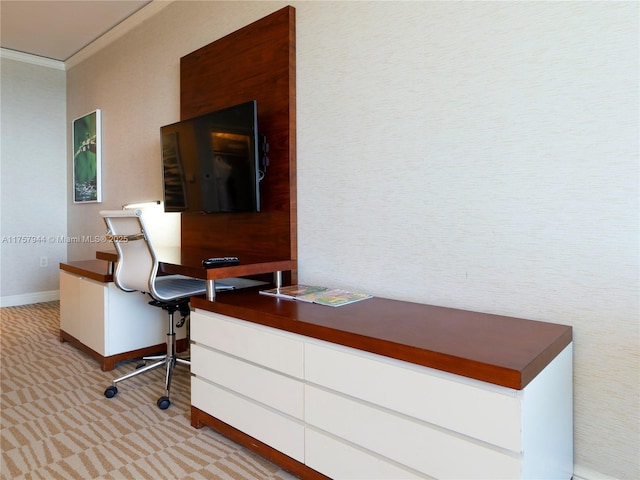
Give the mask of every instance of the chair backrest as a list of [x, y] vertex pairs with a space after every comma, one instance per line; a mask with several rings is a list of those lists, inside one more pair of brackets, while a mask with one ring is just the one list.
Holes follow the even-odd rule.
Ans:
[[112, 240], [118, 255], [118, 261], [114, 273], [114, 282], [117, 287], [125, 291], [139, 291], [149, 293], [155, 298], [155, 283], [158, 267], [158, 261], [152, 245], [145, 231], [141, 210], [115, 210], [99, 212], [108, 227], [107, 237]]

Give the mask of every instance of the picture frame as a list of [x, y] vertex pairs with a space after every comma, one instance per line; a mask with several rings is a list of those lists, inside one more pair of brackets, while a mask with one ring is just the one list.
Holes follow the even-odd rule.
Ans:
[[73, 203], [100, 203], [102, 199], [101, 177], [102, 163], [101, 152], [102, 148], [101, 127], [101, 110], [97, 109], [73, 120], [72, 125], [72, 134], [73, 190]]

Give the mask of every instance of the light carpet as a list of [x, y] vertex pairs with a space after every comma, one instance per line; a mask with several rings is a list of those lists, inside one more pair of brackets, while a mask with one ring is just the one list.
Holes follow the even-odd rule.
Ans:
[[112, 379], [133, 370], [137, 362], [120, 363], [114, 371], [102, 372], [95, 361], [69, 344], [59, 342], [59, 301], [0, 309], [0, 424], [1, 476], [2, 480], [37, 479], [113, 479], [133, 480], [144, 479], [177, 479], [292, 480], [296, 478], [272, 463], [208, 428], [194, 429], [190, 424], [190, 382], [188, 369], [177, 366], [172, 382], [171, 397], [172, 405], [166, 410], [159, 410], [155, 402], [164, 392], [164, 375], [161, 369], [123, 382], [116, 397], [108, 400], [102, 393], [111, 383]]

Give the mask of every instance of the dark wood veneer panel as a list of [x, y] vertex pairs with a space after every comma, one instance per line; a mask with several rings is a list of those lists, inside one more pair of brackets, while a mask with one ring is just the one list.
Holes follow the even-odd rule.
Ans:
[[182, 214], [182, 247], [211, 248], [223, 255], [233, 255], [241, 258], [247, 255], [260, 255], [280, 259], [297, 259], [296, 174], [295, 34], [295, 8], [286, 7], [272, 14], [191, 53], [181, 59], [181, 118], [186, 119], [218, 109], [255, 99], [258, 105], [258, 120], [260, 129], [267, 137], [270, 147], [269, 155], [270, 163], [265, 177], [261, 184], [261, 211], [256, 213], [211, 214], [207, 215]]
[[255, 290], [219, 293], [215, 303], [208, 302], [202, 297], [194, 297], [191, 302], [194, 307], [331, 342], [514, 389], [522, 389], [556, 357], [572, 340], [572, 330], [570, 326], [380, 298], [375, 298], [336, 308], [279, 299], [262, 295]]

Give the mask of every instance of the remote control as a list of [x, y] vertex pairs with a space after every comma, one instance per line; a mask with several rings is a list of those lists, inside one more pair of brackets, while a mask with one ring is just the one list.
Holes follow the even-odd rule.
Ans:
[[238, 257], [213, 257], [202, 261], [203, 266], [208, 269], [220, 267], [231, 266], [239, 264], [239, 260]]

